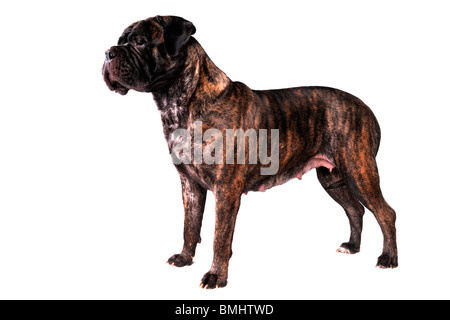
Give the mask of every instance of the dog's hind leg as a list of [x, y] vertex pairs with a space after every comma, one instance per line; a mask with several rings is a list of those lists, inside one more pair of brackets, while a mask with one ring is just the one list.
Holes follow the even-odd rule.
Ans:
[[341, 244], [337, 251], [343, 253], [353, 254], [359, 252], [360, 250], [361, 235], [363, 222], [364, 207], [360, 203], [353, 195], [350, 191], [338, 168], [334, 168], [331, 173], [328, 168], [318, 167], [317, 172], [318, 179], [324, 189], [336, 202], [342, 206], [349, 220], [350, 226], [350, 237], [349, 241]]
[[375, 157], [366, 152], [362, 151], [358, 153], [358, 157], [351, 157], [358, 160], [345, 165], [344, 177], [353, 195], [367, 208], [373, 213], [382, 231], [384, 241], [382, 254], [378, 259], [377, 266], [381, 268], [394, 268], [398, 266], [398, 262], [396, 238], [396, 226], [395, 228], [396, 213], [388, 204], [385, 200], [380, 189], [379, 177]]

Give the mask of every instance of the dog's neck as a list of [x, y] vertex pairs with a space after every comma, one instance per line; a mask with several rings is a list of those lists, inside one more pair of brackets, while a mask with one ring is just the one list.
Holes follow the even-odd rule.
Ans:
[[[161, 114], [164, 130], [166, 137], [174, 130], [178, 128], [186, 128], [189, 119], [195, 121], [197, 117], [215, 103], [219, 97], [226, 89], [230, 85], [231, 81], [210, 59], [199, 43], [193, 37], [187, 47], [189, 59], [187, 59], [180, 76], [177, 79], [169, 88], [157, 92], [153, 92], [154, 99]], [[191, 114], [191, 105], [196, 105], [195, 110], [197, 114]]]

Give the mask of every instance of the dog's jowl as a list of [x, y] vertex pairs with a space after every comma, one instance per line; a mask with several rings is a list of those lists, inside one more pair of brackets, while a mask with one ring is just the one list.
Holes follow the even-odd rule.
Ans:
[[196, 30], [192, 23], [182, 18], [173, 16], [158, 16], [130, 24], [120, 37], [117, 45], [107, 50], [103, 70], [103, 77], [109, 88], [123, 95], [131, 89], [143, 92], [151, 92], [161, 115], [164, 133], [176, 168], [180, 176], [185, 214], [183, 250], [167, 261], [177, 267], [191, 265], [200, 236], [204, 208], [208, 189], [214, 194], [216, 210], [213, 259], [211, 267], [201, 280], [201, 286], [205, 288], [225, 287], [227, 283], [229, 262], [232, 252], [233, 233], [242, 195], [252, 191], [262, 191], [296, 178], [300, 179], [307, 172], [315, 167], [319, 181], [327, 193], [342, 206], [349, 220], [351, 229], [349, 241], [341, 244], [337, 251], [351, 254], [359, 252], [360, 246], [364, 206], [373, 213], [381, 228], [384, 239], [382, 253], [377, 262], [380, 268], [393, 268], [398, 266], [395, 223], [396, 213], [386, 202], [380, 189], [378, 171], [375, 159], [380, 141], [380, 128], [372, 111], [359, 99], [340, 90], [323, 87], [304, 87], [262, 91], [252, 90], [243, 83], [231, 81], [210, 59], [193, 35]]

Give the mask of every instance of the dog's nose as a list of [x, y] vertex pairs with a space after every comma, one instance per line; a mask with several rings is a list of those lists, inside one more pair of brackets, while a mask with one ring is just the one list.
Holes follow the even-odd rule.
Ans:
[[112, 48], [111, 49], [106, 51], [105, 53], [106, 57], [107, 60], [110, 61], [115, 57], [117, 56], [117, 52]]

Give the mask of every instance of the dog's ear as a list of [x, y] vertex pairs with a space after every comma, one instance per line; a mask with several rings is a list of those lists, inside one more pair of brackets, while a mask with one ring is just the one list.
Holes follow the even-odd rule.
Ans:
[[169, 55], [173, 57], [178, 56], [178, 55], [184, 47], [188, 41], [191, 35], [195, 34], [196, 30], [195, 26], [190, 22], [180, 17], [172, 16], [156, 16], [155, 20], [159, 22], [164, 29], [164, 39], [166, 50]]

